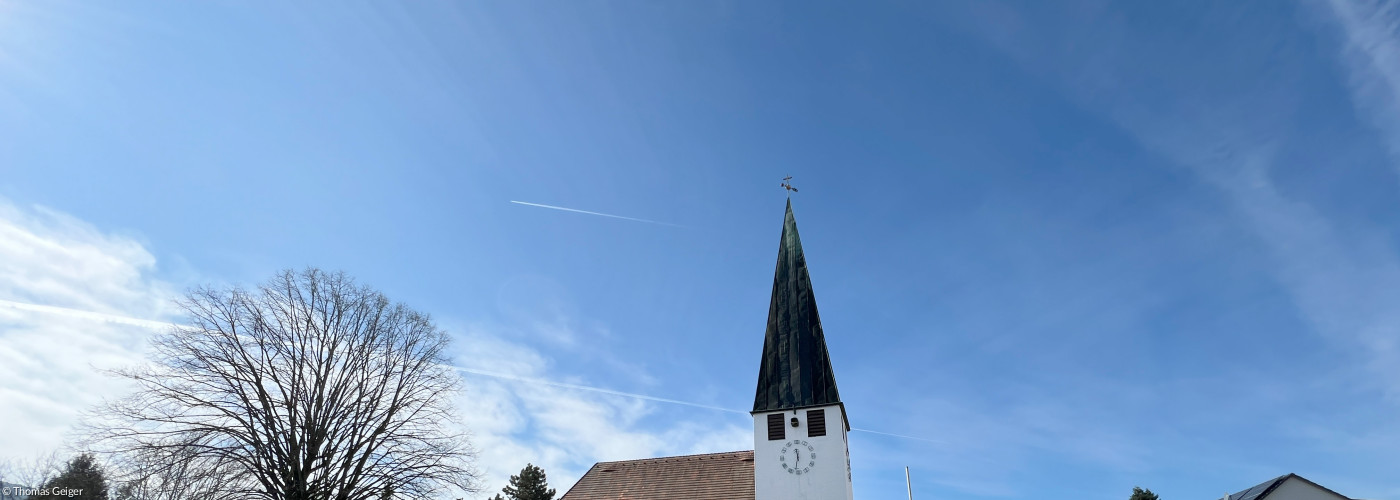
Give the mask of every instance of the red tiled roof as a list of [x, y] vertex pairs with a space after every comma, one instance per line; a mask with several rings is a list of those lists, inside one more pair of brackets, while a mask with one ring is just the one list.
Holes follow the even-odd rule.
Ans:
[[597, 463], [559, 500], [753, 500], [755, 496], [753, 451], [731, 452]]

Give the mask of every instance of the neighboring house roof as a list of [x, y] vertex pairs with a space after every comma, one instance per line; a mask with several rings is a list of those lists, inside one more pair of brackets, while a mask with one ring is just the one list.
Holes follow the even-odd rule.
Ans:
[[597, 463], [559, 500], [751, 500], [755, 499], [753, 451], [731, 452]]
[[775, 274], [753, 412], [791, 409], [840, 403], [835, 380], [790, 200], [787, 204]]
[[1221, 500], [1264, 500], [1280, 486], [1290, 479], [1295, 479], [1316, 487], [1343, 499], [1351, 500], [1349, 498], [1336, 492], [1295, 474], [1290, 473], [1269, 480], [1237, 493], [1229, 495], [1227, 499]]

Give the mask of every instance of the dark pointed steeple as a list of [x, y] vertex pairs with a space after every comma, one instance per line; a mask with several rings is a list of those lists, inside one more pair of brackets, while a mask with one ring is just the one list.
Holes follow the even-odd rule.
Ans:
[[753, 412], [780, 410], [840, 403], [836, 385], [806, 264], [789, 198], [787, 205], [777, 263]]

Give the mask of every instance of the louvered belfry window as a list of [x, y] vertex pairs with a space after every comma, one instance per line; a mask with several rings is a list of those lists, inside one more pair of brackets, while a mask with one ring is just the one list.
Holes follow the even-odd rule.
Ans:
[[825, 415], [824, 409], [807, 410], [808, 433], [809, 437], [817, 437], [826, 435]]
[[777, 414], [771, 414], [767, 416], [768, 436], [768, 440], [781, 440], [785, 439], [784, 419], [783, 414], [779, 413]]

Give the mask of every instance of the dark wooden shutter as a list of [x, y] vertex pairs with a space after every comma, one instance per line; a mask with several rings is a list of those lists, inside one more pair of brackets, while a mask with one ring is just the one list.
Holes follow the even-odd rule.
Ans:
[[777, 414], [771, 414], [767, 416], [768, 434], [768, 440], [781, 440], [785, 439], [784, 419], [783, 414], [779, 413]]
[[826, 435], [826, 426], [824, 409], [819, 409], [815, 410], [807, 410], [808, 433], [809, 437], [817, 437]]

